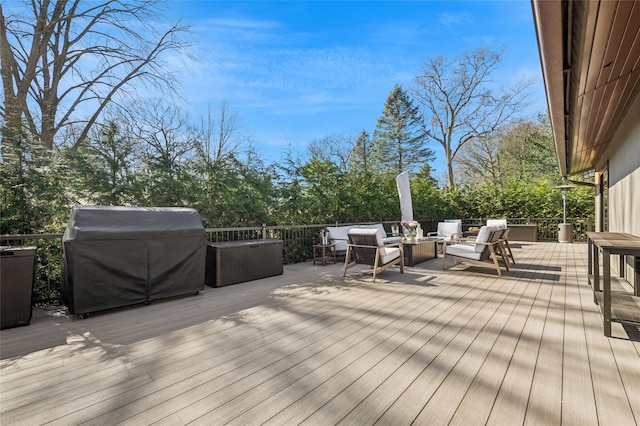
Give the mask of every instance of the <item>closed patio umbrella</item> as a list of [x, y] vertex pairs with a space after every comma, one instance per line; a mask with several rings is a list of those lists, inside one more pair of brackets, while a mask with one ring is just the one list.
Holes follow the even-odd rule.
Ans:
[[401, 215], [401, 220], [413, 221], [412, 201], [409, 181], [409, 177], [407, 172], [403, 172], [396, 177], [396, 181], [397, 185], [400, 203]]

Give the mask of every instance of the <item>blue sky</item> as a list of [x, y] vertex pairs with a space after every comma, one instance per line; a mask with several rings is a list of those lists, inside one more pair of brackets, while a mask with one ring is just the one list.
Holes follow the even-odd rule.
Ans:
[[[331, 135], [344, 134], [355, 137], [363, 128], [372, 134], [389, 92], [396, 83], [408, 90], [426, 58], [442, 55], [453, 58], [465, 51], [483, 46], [505, 47], [503, 66], [495, 76], [495, 82], [509, 85], [523, 78], [533, 80], [528, 116], [545, 109], [546, 105], [530, 2], [526, 0], [512, 1], [345, 1], [341, 2], [321, 1], [185, 1], [171, 0], [168, 17], [192, 26], [192, 53], [197, 60], [187, 62], [182, 87], [189, 112], [195, 116], [202, 115], [209, 105], [215, 111], [224, 100], [238, 115], [242, 130], [250, 134], [254, 145], [267, 164], [281, 159], [285, 150], [291, 149], [295, 155], [304, 156], [309, 142]], [[444, 170], [440, 145], [431, 145], [439, 159], [434, 165], [439, 170]]]

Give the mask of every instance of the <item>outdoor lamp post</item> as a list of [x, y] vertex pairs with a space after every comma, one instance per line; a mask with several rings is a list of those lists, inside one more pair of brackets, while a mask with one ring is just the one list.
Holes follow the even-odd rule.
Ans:
[[559, 225], [558, 234], [558, 241], [561, 243], [573, 243], [572, 228], [572, 224], [567, 223], [566, 218], [566, 199], [568, 192], [574, 187], [571, 185], [561, 185], [556, 187], [556, 188], [561, 190], [562, 194], [563, 204], [563, 223]]

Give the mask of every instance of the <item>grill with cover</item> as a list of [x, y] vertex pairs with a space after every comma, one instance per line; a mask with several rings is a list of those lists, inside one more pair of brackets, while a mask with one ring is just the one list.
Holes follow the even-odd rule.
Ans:
[[63, 296], [66, 304], [72, 314], [82, 314], [181, 295], [197, 293], [205, 287], [206, 234], [198, 211], [186, 208], [148, 208], [130, 207], [74, 206], [63, 238], [65, 278]]

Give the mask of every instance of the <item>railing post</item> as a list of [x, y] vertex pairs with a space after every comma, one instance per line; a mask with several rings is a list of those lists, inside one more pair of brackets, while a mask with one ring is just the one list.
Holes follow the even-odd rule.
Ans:
[[262, 239], [266, 239], [267, 238], [266, 225], [265, 223], [262, 223]]

